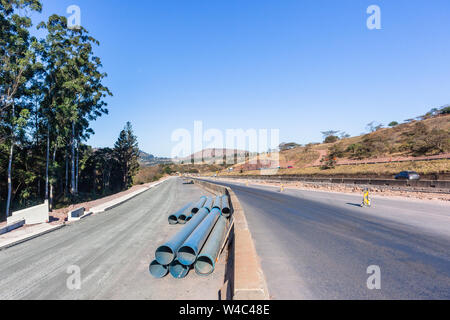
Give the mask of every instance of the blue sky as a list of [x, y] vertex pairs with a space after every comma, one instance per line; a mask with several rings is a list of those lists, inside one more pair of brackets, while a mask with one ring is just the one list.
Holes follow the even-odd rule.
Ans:
[[[54, 13], [68, 16], [65, 8], [76, 3], [81, 9], [81, 23], [101, 44], [97, 51], [109, 76], [106, 82], [115, 96], [108, 99], [110, 114], [98, 119], [92, 126], [97, 133], [87, 142], [96, 147], [112, 146], [126, 121], [131, 121], [142, 150], [161, 156], [169, 156], [174, 145], [171, 141], [171, 133], [178, 128], [193, 129], [195, 119], [203, 121], [205, 129], [280, 129], [280, 141], [304, 143], [322, 141], [321, 131], [332, 129], [358, 135], [364, 131], [367, 124], [373, 120], [386, 124], [393, 120], [400, 121], [423, 114], [430, 109], [450, 103], [450, 2], [446, 0], [421, 1], [335, 0], [225, 0], [160, 0], [156, 1], [82, 0], [44, 0], [43, 14], [36, 20], [42, 20]], [[373, 3], [381, 8], [382, 30], [368, 30], [366, 8]]]

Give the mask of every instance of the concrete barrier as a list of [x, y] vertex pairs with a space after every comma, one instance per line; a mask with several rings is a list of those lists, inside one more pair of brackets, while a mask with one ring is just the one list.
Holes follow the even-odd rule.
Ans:
[[27, 225], [45, 223], [49, 221], [48, 201], [46, 200], [44, 204], [33, 207], [15, 212], [12, 213], [12, 216], [8, 217], [7, 220], [8, 225], [12, 224], [21, 220], [25, 220], [25, 224]]
[[15, 222], [2, 228], [0, 228], [0, 235], [4, 234], [19, 228], [25, 225], [25, 220], [21, 220], [16, 222]]
[[69, 222], [74, 221], [80, 220], [85, 214], [85, 208], [83, 207], [76, 209], [70, 212], [69, 212], [68, 216], [68, 220]]
[[242, 208], [238, 199], [232, 189], [212, 183], [196, 179], [195, 182], [203, 188], [208, 191], [215, 194], [227, 194], [230, 198], [233, 213], [234, 225], [230, 234], [230, 241], [227, 271], [227, 281], [221, 291], [220, 296], [235, 300], [269, 300], [269, 294], [266, 282], [251, 234], [248, 225], [243, 208]]
[[75, 210], [70, 213], [73, 218], [79, 218], [84, 215], [85, 211], [85, 208], [83, 207]]
[[434, 181], [433, 183], [436, 188], [445, 189], [450, 189], [450, 181]]

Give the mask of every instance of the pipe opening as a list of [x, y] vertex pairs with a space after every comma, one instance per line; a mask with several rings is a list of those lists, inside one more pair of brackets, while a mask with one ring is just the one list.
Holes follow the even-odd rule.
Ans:
[[208, 275], [212, 273], [213, 273], [214, 269], [215, 268], [214, 263], [210, 257], [204, 256], [200, 256], [197, 260], [196, 264], [195, 265], [195, 270], [197, 274], [202, 275]]
[[186, 224], [187, 220], [187, 217], [184, 215], [180, 215], [178, 219], [178, 223], [182, 224]]
[[195, 251], [191, 247], [187, 246], [182, 246], [178, 251], [177, 256], [180, 263], [186, 266], [190, 266], [191, 265], [195, 262], [197, 255]]
[[160, 264], [155, 260], [149, 266], [149, 270], [150, 274], [156, 278], [162, 278], [166, 276], [168, 272], [168, 267]]
[[171, 215], [170, 217], [169, 215], [168, 221], [169, 219], [169, 224], [173, 225], [178, 223], [178, 220], [176, 216], [175, 215]]
[[174, 258], [174, 254], [171, 248], [167, 246], [160, 246], [156, 251], [155, 255], [157, 262], [161, 264], [162, 265], [168, 265], [172, 262]]
[[223, 208], [222, 212], [224, 215], [228, 215], [231, 214], [231, 210], [228, 208]]
[[177, 279], [185, 278], [189, 271], [189, 267], [182, 265], [179, 261], [175, 260], [170, 266], [170, 272], [173, 277]]

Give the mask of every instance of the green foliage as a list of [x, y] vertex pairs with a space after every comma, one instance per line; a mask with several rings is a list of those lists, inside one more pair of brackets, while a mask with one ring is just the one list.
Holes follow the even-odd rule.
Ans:
[[130, 122], [127, 122], [126, 126], [121, 132], [117, 141], [114, 149], [115, 157], [121, 165], [122, 179], [122, 187], [127, 188], [133, 185], [133, 178], [138, 171], [139, 167], [139, 149], [138, 145], [137, 138], [133, 133], [132, 127]]
[[446, 106], [444, 107], [440, 110], [440, 114], [442, 115], [446, 115], [450, 114], [450, 106]]
[[394, 127], [400, 124], [396, 121], [393, 121], [389, 123], [388, 126], [390, 127]]
[[163, 170], [163, 174], [164, 173], [169, 175], [173, 173], [172, 168], [171, 170], [170, 166], [165, 166]]
[[410, 152], [416, 156], [425, 155], [429, 155], [448, 152], [450, 151], [450, 133], [446, 131], [434, 128], [435, 129], [429, 130], [425, 124], [421, 122], [417, 122], [412, 129], [404, 134], [406, 140], [402, 148]]
[[327, 136], [324, 141], [324, 143], [334, 143], [338, 141], [339, 139], [340, 138], [334, 135], [329, 135], [331, 136]]
[[336, 160], [334, 158], [328, 157], [326, 158], [321, 160], [322, 165], [321, 165], [320, 169], [323, 170], [327, 170], [335, 168], [336, 164]]
[[329, 156], [334, 159], [344, 157], [345, 153], [344, 147], [342, 143], [341, 142], [333, 145], [329, 148]]
[[296, 143], [292, 142], [288, 143], [281, 143], [279, 146], [280, 151], [284, 151], [293, 149], [299, 147], [300, 147], [300, 145]]
[[[108, 112], [104, 98], [112, 94], [102, 83], [107, 74], [102, 72], [101, 60], [93, 54], [93, 48], [99, 44], [85, 29], [72, 30], [67, 27], [67, 18], [53, 14], [46, 22], [41, 22], [37, 28], [46, 30], [46, 39], [37, 39], [29, 34], [33, 23], [29, 17], [30, 11], [40, 11], [42, 6], [39, 0], [0, 0], [0, 191], [0, 210], [4, 213], [7, 204], [12, 203], [12, 209], [19, 208], [42, 201], [49, 194], [45, 179], [52, 187], [55, 201], [63, 197], [69, 184], [78, 186], [78, 175], [84, 182], [82, 187], [86, 189], [87, 174], [82, 170], [91, 170], [89, 163], [93, 164], [98, 160], [88, 159], [94, 154], [81, 144], [93, 133], [89, 123]], [[76, 177], [67, 177], [66, 168], [78, 173]], [[7, 184], [10, 175], [12, 183]], [[11, 171], [7, 168], [11, 161]], [[48, 164], [48, 177], [45, 173]], [[76, 166], [78, 157], [80, 167]]]
[[345, 152], [342, 142], [338, 143], [336, 143], [329, 147], [328, 152], [328, 156], [325, 158], [321, 160], [322, 165], [321, 168], [322, 170], [326, 170], [335, 168], [337, 162], [337, 158], [341, 158], [344, 156]]
[[388, 150], [389, 146], [388, 142], [380, 136], [366, 135], [363, 139], [361, 143], [352, 144], [347, 148], [346, 152], [350, 158], [359, 160], [367, 158], [375, 157], [384, 154]]

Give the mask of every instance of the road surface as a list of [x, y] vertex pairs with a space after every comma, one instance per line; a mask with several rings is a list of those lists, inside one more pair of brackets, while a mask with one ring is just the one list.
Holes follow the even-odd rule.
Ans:
[[[450, 299], [450, 204], [383, 198], [374, 198], [374, 206], [370, 208], [360, 208], [362, 195], [355, 195], [290, 189], [280, 194], [279, 188], [219, 182], [232, 188], [243, 206], [268, 285], [271, 297], [275, 299]], [[381, 289], [368, 290], [367, 281], [372, 274], [367, 273], [368, 266], [379, 266], [381, 273]]]
[[[154, 250], [178, 230], [181, 226], [169, 226], [167, 219], [168, 215], [191, 201], [196, 200], [206, 192], [194, 185], [184, 185], [180, 179], [171, 179], [110, 211], [93, 216], [46, 235], [0, 252], [0, 301], [6, 299], [195, 299], [209, 299], [214, 300], [218, 298], [218, 290], [222, 287], [225, 269], [224, 263], [219, 263], [215, 273], [209, 277], [200, 277], [191, 271], [187, 278], [180, 280], [173, 279], [170, 275], [163, 279], [154, 279], [148, 272], [149, 263], [154, 259]], [[74, 267], [79, 267], [81, 278], [81, 290], [73, 290], [72, 284]]]

